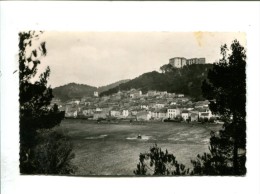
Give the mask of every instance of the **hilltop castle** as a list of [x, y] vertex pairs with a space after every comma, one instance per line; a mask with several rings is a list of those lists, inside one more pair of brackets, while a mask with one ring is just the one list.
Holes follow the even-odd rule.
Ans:
[[169, 64], [170, 64], [175, 67], [180, 68], [181, 68], [186, 65], [197, 64], [204, 64], [206, 63], [206, 59], [204, 58], [195, 58], [187, 59], [183, 57], [176, 57], [169, 59]]

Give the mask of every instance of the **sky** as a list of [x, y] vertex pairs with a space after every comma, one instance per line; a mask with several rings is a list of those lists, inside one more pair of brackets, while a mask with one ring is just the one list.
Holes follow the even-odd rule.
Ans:
[[39, 73], [49, 65], [51, 72], [48, 82], [51, 87], [56, 87], [73, 82], [81, 84], [86, 84], [97, 87], [107, 85], [123, 79], [132, 79], [144, 73], [152, 71], [159, 71], [160, 66], [169, 63], [169, 59], [175, 57], [195, 58], [206, 57], [206, 63], [212, 63], [216, 61], [220, 58], [220, 46], [226, 43], [229, 46], [234, 39], [239, 40], [242, 45], [246, 48], [246, 34], [237, 32], [236, 33], [206, 32], [187, 32], [183, 33], [169, 32], [59, 32], [45, 31], [41, 36], [41, 40], [46, 42], [47, 56], [41, 59], [41, 65], [39, 68]]

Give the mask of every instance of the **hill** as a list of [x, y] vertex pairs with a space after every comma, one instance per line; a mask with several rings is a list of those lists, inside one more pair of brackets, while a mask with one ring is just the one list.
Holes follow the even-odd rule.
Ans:
[[98, 88], [84, 84], [71, 83], [61, 86], [57, 87], [53, 89], [53, 94], [55, 98], [58, 98], [63, 102], [67, 101], [71, 99], [79, 99], [85, 96], [93, 96], [94, 92], [94, 91], [103, 92], [115, 87], [116, 87], [120, 84], [128, 82], [129, 80], [125, 79], [127, 80], [123, 80], [104, 86]]
[[53, 90], [53, 94], [55, 98], [59, 98], [60, 100], [64, 102], [71, 99], [76, 98], [81, 98], [84, 96], [93, 96], [94, 91], [95, 91], [98, 89], [95, 87], [83, 84], [71, 83], [70, 83], [68, 84], [54, 88]]
[[165, 91], [169, 92], [180, 93], [190, 96], [198, 100], [202, 99], [201, 84], [203, 80], [207, 78], [208, 70], [212, 68], [214, 64], [194, 64], [192, 65], [185, 66], [182, 68], [177, 68], [171, 67], [161, 73], [156, 71], [145, 73], [140, 76], [125, 83], [123, 83], [116, 87], [112, 88], [107, 91], [105, 91], [100, 94], [101, 96], [105, 95], [109, 95], [118, 92], [119, 88], [122, 90], [129, 90], [132, 88], [141, 89], [144, 94], [149, 90]]
[[111, 84], [105, 86], [99, 87], [97, 88], [99, 89], [97, 89], [99, 93], [101, 93], [108, 90], [118, 86], [119, 85], [123, 83], [125, 83], [131, 80], [129, 79], [124, 79], [126, 80], [121, 80]]

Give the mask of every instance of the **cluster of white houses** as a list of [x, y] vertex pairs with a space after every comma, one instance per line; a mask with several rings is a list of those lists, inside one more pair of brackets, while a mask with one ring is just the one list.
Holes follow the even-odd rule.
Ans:
[[92, 120], [105, 119], [121, 119], [142, 121], [157, 120], [171, 120], [180, 119], [186, 121], [197, 121], [200, 119], [210, 119], [215, 117], [208, 108], [209, 102], [207, 101], [191, 102], [190, 98], [186, 97], [182, 94], [169, 93], [165, 91], [149, 91], [143, 95], [141, 90], [132, 89], [128, 91], [119, 91], [118, 93], [108, 96], [100, 97], [95, 93], [95, 97], [85, 97], [79, 100], [77, 98], [66, 103], [60, 103], [60, 101], [54, 100], [53, 103], [59, 104], [59, 109], [65, 111], [65, 117], [78, 118], [87, 118]]

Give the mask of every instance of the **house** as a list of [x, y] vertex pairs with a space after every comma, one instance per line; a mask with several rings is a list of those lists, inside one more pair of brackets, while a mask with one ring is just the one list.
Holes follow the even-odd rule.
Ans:
[[113, 117], [120, 117], [121, 113], [122, 112], [118, 109], [120, 108], [112, 108], [110, 111], [109, 115]]
[[170, 97], [174, 98], [175, 97], [175, 93], [168, 93], [167, 96]]
[[141, 111], [137, 113], [136, 116], [137, 121], [147, 121], [151, 119], [151, 114], [149, 112], [145, 111]]
[[97, 109], [94, 111], [102, 111], [102, 109], [100, 106], [95, 108]]
[[157, 92], [158, 95], [162, 97], [167, 95], [167, 91], [161, 91]]
[[96, 111], [96, 107], [94, 106], [88, 106], [83, 108], [82, 109], [82, 114], [85, 116], [93, 116], [94, 112]]
[[189, 118], [189, 111], [187, 110], [183, 110], [181, 114], [182, 119], [185, 121], [187, 121]]
[[149, 106], [148, 107], [148, 103], [142, 103], [141, 105], [141, 109], [145, 109], [148, 110]]
[[152, 118], [156, 120], [159, 119], [159, 109], [152, 108], [150, 111], [151, 111], [151, 114]]
[[175, 106], [171, 106], [167, 108], [167, 118], [173, 119], [177, 116], [180, 115], [180, 109]]
[[78, 112], [77, 109], [74, 108], [66, 111], [65, 112], [65, 117], [74, 118], [76, 118], [78, 116]]
[[95, 111], [93, 117], [94, 120], [102, 119], [106, 119], [107, 118], [107, 114], [105, 112], [101, 111]]
[[107, 113], [108, 115], [109, 113], [109, 111], [113, 108], [109, 107], [107, 104], [99, 104], [97, 108], [96, 107], [96, 111], [102, 111]]
[[142, 91], [140, 90], [132, 89], [130, 92], [130, 98], [138, 98], [142, 96]]
[[154, 96], [156, 96], [157, 92], [156, 91], [152, 91], [150, 89], [147, 93], [148, 98], [149, 97]]
[[121, 98], [122, 98], [120, 93], [115, 93], [117, 94], [112, 95], [112, 100], [121, 100]]
[[174, 105], [178, 104], [178, 99], [173, 99], [170, 103], [170, 105]]
[[98, 91], [94, 91], [94, 97], [98, 97], [99, 95]]
[[110, 99], [110, 96], [102, 96], [101, 99], [102, 101], [106, 101]]
[[201, 113], [199, 118], [202, 119], [208, 118], [207, 119], [209, 120], [211, 118], [209, 113], [208, 113], [202, 112], [204, 113]]
[[189, 100], [189, 98], [183, 97], [179, 97], [179, 101], [184, 102], [188, 102]]
[[176, 94], [176, 97], [180, 98], [184, 97], [184, 94]]
[[208, 108], [209, 102], [210, 101], [207, 100], [203, 101], [199, 101], [195, 103], [194, 107], [197, 108]]
[[138, 112], [143, 111], [143, 110], [137, 107], [135, 107], [130, 110], [131, 114], [132, 115], [136, 116]]
[[164, 108], [165, 107], [165, 103], [161, 101], [159, 102], [157, 102], [154, 107], [155, 108]]
[[74, 99], [69, 101], [65, 104], [79, 105], [80, 101], [81, 100]]
[[199, 118], [206, 118], [211, 119], [209, 118], [213, 117], [212, 112], [207, 108], [202, 108], [198, 109], [199, 114]]
[[159, 111], [159, 118], [162, 119], [166, 119], [167, 117], [167, 108], [161, 108]]
[[123, 109], [122, 112], [122, 116], [124, 117], [128, 117], [129, 113], [129, 110], [125, 109]]

